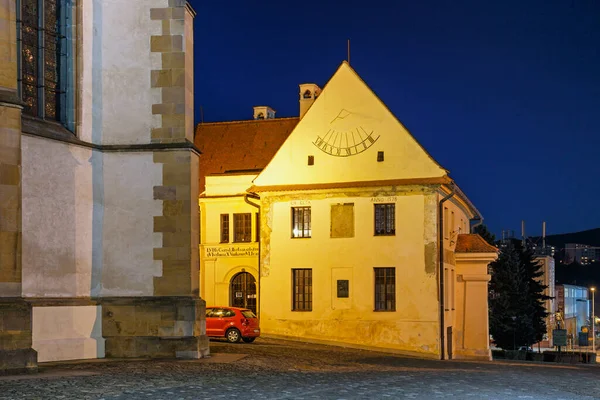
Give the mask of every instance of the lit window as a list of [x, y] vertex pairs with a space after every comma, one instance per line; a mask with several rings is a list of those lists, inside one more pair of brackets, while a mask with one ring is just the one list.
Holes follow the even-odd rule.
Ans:
[[311, 238], [311, 207], [292, 207], [292, 238]]
[[71, 11], [73, 7], [73, 0], [17, 0], [17, 42], [20, 55], [18, 62], [18, 86], [20, 95], [24, 104], [23, 113], [44, 119], [58, 121], [68, 129], [74, 132], [74, 101], [73, 84], [74, 80], [72, 22]]

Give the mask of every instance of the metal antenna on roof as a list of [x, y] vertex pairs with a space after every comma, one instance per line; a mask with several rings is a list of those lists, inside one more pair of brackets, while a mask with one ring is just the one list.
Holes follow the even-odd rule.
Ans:
[[349, 66], [350, 64], [350, 39], [348, 39], [347, 42], [347, 59]]

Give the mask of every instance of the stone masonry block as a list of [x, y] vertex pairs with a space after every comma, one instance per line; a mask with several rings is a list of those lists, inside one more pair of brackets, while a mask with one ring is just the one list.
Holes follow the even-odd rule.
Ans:
[[0, 209], [15, 209], [15, 210], [19, 207], [20, 203], [19, 196], [19, 187], [15, 185], [0, 185]]
[[174, 217], [154, 216], [154, 232], [177, 232], [177, 221]]
[[151, 20], [166, 20], [171, 19], [172, 15], [172, 12], [173, 8], [153, 8], [151, 9], [150, 10], [150, 16]]
[[0, 231], [9, 232], [20, 232], [19, 225], [19, 216], [17, 211], [12, 209], [8, 209], [0, 208]]
[[19, 165], [21, 157], [21, 153], [20, 149], [15, 147], [11, 148], [7, 147], [2, 147], [0, 150], [0, 163], [6, 164]]
[[176, 7], [178, 8], [173, 8], [172, 15], [172, 19], [175, 20], [183, 20], [185, 16], [185, 9], [182, 7]]
[[172, 137], [172, 133], [173, 129], [171, 128], [155, 128], [151, 130], [151, 137], [152, 141], [159, 141], [162, 139], [171, 139]]
[[163, 216], [175, 216], [184, 214], [184, 209], [187, 210], [186, 214], [190, 214], [189, 213], [190, 202], [183, 200], [169, 200], [163, 202]]
[[[15, 148], [20, 149], [20, 132], [14, 129], [6, 128], [0, 126], [0, 147]], [[182, 90], [182, 97], [183, 95], [183, 88], [177, 88], [178, 90]], [[1, 114], [0, 119], [1, 121]]]
[[176, 189], [176, 198], [177, 200], [184, 199], [189, 199], [191, 195], [190, 194], [191, 191], [189, 186], [177, 186]]
[[188, 246], [179, 247], [175, 248], [176, 250], [176, 260], [191, 260], [191, 248], [188, 243]]
[[163, 235], [163, 246], [168, 247], [183, 247], [190, 243], [190, 235], [185, 232], [164, 232]]
[[168, 4], [170, 8], [171, 7], [185, 7], [186, 3], [186, 0], [169, 0]]
[[165, 103], [185, 103], [185, 88], [181, 87], [163, 87], [162, 90], [162, 101]]
[[153, 259], [156, 260], [175, 260], [177, 256], [177, 250], [176, 248], [166, 247], [163, 247], [159, 248], [154, 248], [153, 251]]
[[183, 36], [179, 35], [159, 35], [151, 36], [151, 52], [178, 52], [183, 51]]
[[152, 114], [174, 114], [175, 112], [175, 104], [173, 103], [168, 103], [164, 104], [153, 104], [152, 107]]
[[173, 52], [171, 53], [162, 53], [162, 66], [164, 69], [181, 68], [185, 68], [185, 52]]
[[153, 282], [155, 296], [171, 296], [182, 295], [190, 293], [191, 289], [189, 272], [187, 275], [179, 275], [174, 273], [158, 277], [154, 277]]
[[162, 20], [162, 34], [166, 36], [167, 35], [171, 35], [171, 31], [170, 27], [171, 21], [170, 19], [164, 19], [166, 20]]
[[172, 19], [170, 23], [170, 34], [173, 35], [184, 35], [185, 33], [185, 20], [183, 19]]
[[176, 200], [177, 198], [176, 193], [177, 195], [176, 187], [174, 186], [154, 186], [153, 189], [153, 198], [156, 200]]
[[190, 305], [182, 305], [178, 307], [177, 308], [177, 314], [176, 319], [179, 321], [195, 321], [196, 314], [195, 313], [195, 307]]
[[17, 165], [0, 164], [0, 185], [19, 185], [20, 181], [20, 167]]
[[171, 115], [162, 115], [162, 124], [163, 128], [184, 127], [185, 125], [185, 115], [181, 114], [175, 114]]
[[172, 81], [172, 70], [151, 70], [151, 87], [168, 87], [173, 86]]
[[171, 86], [176, 87], [184, 87], [185, 85], [185, 69], [181, 68], [177, 68], [179, 69], [172, 69], [170, 70], [171, 74]]

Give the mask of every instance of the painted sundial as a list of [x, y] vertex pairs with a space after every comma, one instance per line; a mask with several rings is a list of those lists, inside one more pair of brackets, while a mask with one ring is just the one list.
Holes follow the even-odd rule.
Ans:
[[327, 132], [319, 134], [313, 144], [318, 148], [325, 153], [333, 156], [344, 157], [352, 156], [363, 152], [368, 149], [379, 139], [379, 135], [369, 126], [369, 119], [373, 121], [373, 119], [342, 108], [334, 118], [328, 123]]

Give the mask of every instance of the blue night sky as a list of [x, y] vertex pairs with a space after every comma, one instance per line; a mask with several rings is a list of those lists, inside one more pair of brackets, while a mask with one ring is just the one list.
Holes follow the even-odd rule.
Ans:
[[520, 230], [520, 220], [526, 220], [528, 235], [540, 234], [543, 220], [547, 221], [547, 234], [575, 231], [600, 227], [600, 62], [600, 2], [596, 0], [406, 1], [305, 0], [301, 1], [189, 1], [198, 13], [195, 22], [195, 91], [196, 121], [200, 120], [200, 105], [206, 122], [251, 119], [253, 105], [271, 105], [279, 117], [298, 116], [298, 83], [315, 82], [322, 87], [346, 57], [346, 40], [351, 39], [351, 65], [440, 164], [445, 167], [482, 213], [489, 228], [498, 235], [502, 229]]

